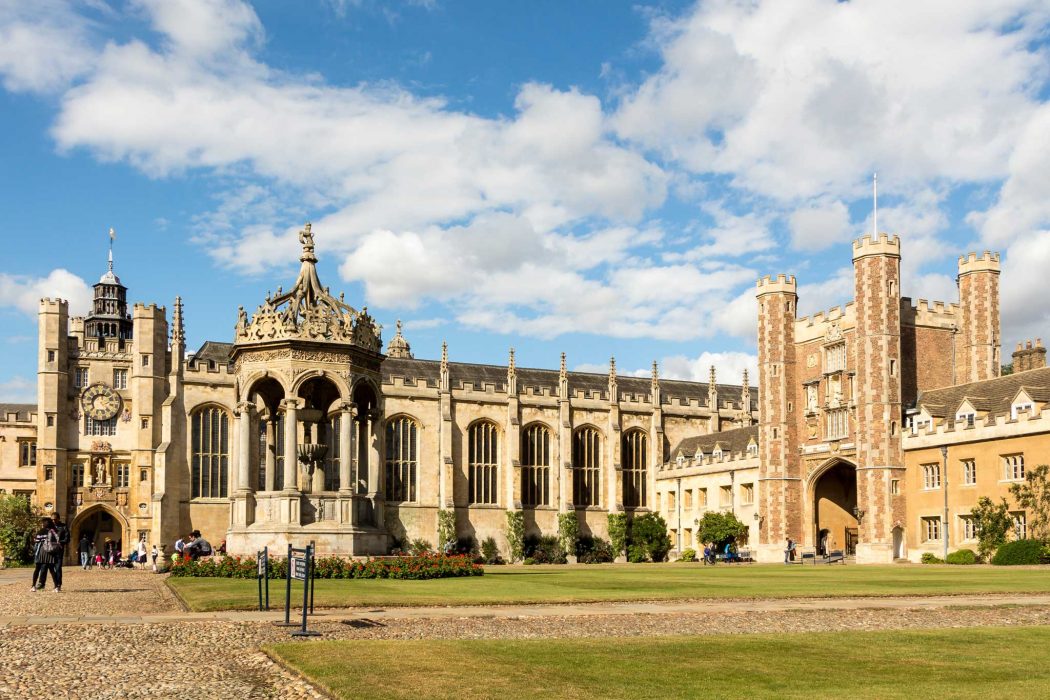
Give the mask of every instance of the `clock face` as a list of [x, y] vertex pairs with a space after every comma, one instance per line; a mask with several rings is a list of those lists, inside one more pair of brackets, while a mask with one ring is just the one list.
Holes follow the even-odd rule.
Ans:
[[109, 387], [102, 383], [92, 385], [85, 390], [81, 398], [82, 406], [85, 414], [89, 416], [94, 420], [107, 420], [115, 416], [120, 410], [122, 403], [121, 397]]

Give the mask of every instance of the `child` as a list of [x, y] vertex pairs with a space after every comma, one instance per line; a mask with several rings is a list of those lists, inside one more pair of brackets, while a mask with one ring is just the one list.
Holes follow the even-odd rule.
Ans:
[[101, 553], [96, 553], [94, 561], [97, 568], [102, 568], [103, 564], [103, 557]]

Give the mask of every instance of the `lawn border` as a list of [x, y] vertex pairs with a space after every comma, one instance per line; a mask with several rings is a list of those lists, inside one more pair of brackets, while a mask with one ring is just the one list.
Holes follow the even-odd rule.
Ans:
[[[309, 677], [297, 669], [290, 665], [277, 655], [270, 651], [271, 643], [258, 647], [258, 648], [268, 659], [280, 668], [307, 684], [321, 695], [328, 700], [340, 700], [330, 688], [316, 680]], [[293, 641], [290, 639], [286, 642], [277, 642], [280, 643], [287, 643]]]
[[[203, 612], [209, 612], [211, 611], [197, 610], [193, 609], [189, 604], [177, 590], [175, 587], [170, 584], [170, 575], [166, 574], [160, 574], [165, 577], [163, 582], [168, 591], [170, 591], [183, 612], [194, 612], [198, 613]], [[250, 608], [232, 608], [230, 610], [246, 610]]]

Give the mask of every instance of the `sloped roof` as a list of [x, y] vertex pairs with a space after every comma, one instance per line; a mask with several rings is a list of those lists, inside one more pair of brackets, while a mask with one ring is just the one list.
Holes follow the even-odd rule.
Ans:
[[700, 449], [706, 454], [712, 453], [717, 445], [721, 445], [723, 452], [735, 454], [744, 452], [751, 441], [758, 443], [758, 425], [736, 428], [703, 435], [688, 437], [681, 440], [670, 452], [673, 460], [680, 452], [691, 457]]
[[978, 410], [986, 411], [993, 415], [1008, 414], [1013, 400], [1020, 389], [1025, 388], [1033, 399], [1038, 400], [1032, 393], [1046, 397], [1050, 391], [1050, 366], [995, 378], [988, 380], [927, 391], [918, 398], [917, 405], [925, 410], [932, 416], [943, 418], [954, 414], [964, 400], [969, 399]]
[[212, 341], [205, 341], [193, 356], [194, 361], [213, 361], [219, 364], [225, 364], [229, 362], [234, 345], [231, 343], [224, 343]]
[[17, 421], [23, 422], [29, 420], [29, 414], [37, 412], [38, 404], [18, 403], [0, 403], [0, 420], [6, 421], [8, 413], [13, 413], [17, 414]]

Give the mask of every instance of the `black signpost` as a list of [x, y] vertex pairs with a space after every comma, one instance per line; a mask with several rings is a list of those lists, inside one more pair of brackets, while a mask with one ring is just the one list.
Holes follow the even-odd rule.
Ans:
[[[268, 547], [264, 547], [261, 551], [257, 552], [257, 574], [259, 598], [259, 610], [269, 610], [269, 566]], [[265, 589], [265, 606], [264, 603], [264, 587]]]
[[292, 636], [302, 637], [319, 636], [319, 632], [307, 630], [307, 618], [308, 612], [312, 612], [312, 590], [314, 550], [314, 544], [310, 543], [305, 550], [297, 550], [300, 554], [292, 559], [294, 566], [290, 566], [294, 578], [303, 581], [303, 599], [301, 629], [292, 632]]
[[[283, 622], [279, 622], [273, 623], [277, 626], [286, 627], [294, 627], [299, 625], [290, 621], [290, 609], [291, 587], [293, 568], [293, 552], [297, 551], [289, 543], [287, 552], [286, 581], [285, 610], [285, 618]], [[297, 550], [301, 552], [304, 550]]]

